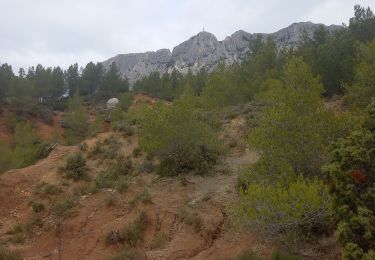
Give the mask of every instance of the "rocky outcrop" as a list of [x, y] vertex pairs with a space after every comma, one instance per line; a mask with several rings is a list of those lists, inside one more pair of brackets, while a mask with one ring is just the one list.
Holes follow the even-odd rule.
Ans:
[[[183, 73], [187, 73], [190, 69], [193, 73], [197, 73], [200, 69], [204, 68], [211, 72], [222, 59], [227, 64], [239, 62], [244, 58], [249, 49], [249, 45], [255, 38], [260, 36], [264, 39], [271, 37], [275, 42], [279, 48], [292, 47], [298, 46], [301, 40], [304, 30], [310, 37], [317, 28], [323, 25], [309, 22], [302, 22], [300, 23], [295, 23], [274, 33], [268, 34], [251, 34], [241, 30], [227, 37], [222, 41], [218, 41], [214, 35], [208, 32], [201, 32], [175, 47], [171, 53], [168, 49], [162, 49], [155, 52], [151, 52], [130, 54], [121, 54], [102, 62], [107, 69], [112, 62], [116, 62], [122, 76], [128, 78], [131, 84], [153, 72], [166, 73], [170, 73], [175, 69]], [[325, 26], [326, 30], [332, 31], [340, 27], [332, 24], [331, 26]]]
[[123, 78], [128, 78], [131, 84], [135, 82], [135, 81], [144, 77], [148, 75], [153, 72], [165, 73], [168, 69], [171, 57], [171, 52], [167, 49], [162, 49], [155, 52], [138, 53], [126, 54], [121, 54], [107, 60], [103, 62], [104, 67], [108, 69], [111, 63], [115, 62]]

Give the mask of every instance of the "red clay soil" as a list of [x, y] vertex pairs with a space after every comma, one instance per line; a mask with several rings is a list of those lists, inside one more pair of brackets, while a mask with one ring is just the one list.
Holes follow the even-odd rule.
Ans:
[[[143, 211], [146, 215], [146, 227], [142, 241], [138, 243], [136, 248], [140, 253], [139, 259], [233, 259], [246, 250], [251, 250], [269, 260], [272, 249], [271, 245], [250, 232], [233, 234], [226, 226], [227, 207], [238, 198], [235, 187], [237, 178], [236, 167], [256, 161], [257, 155], [247, 149], [242, 155], [229, 156], [225, 160], [229, 166], [231, 174], [217, 173], [207, 176], [186, 175], [185, 180], [175, 177], [162, 177], [154, 173], [140, 173], [131, 177], [127, 191], [122, 194], [112, 189], [103, 189], [94, 194], [83, 195], [79, 192], [89, 184], [83, 181], [73, 182], [65, 179], [57, 169], [65, 162], [67, 156], [77, 151], [76, 147], [58, 146], [48, 157], [27, 168], [9, 171], [0, 176], [0, 243], [5, 242], [11, 249], [18, 250], [24, 259], [59, 259], [58, 248], [62, 248], [61, 259], [108, 259], [122, 248], [121, 244], [107, 245], [106, 238], [111, 231], [121, 231]], [[61, 233], [57, 233], [56, 219], [51, 212], [52, 202], [74, 196], [78, 199], [73, 213], [61, 221]], [[113, 136], [121, 142], [124, 156], [131, 155], [137, 144], [137, 136], [125, 137], [115, 133], [103, 133], [86, 141], [90, 148], [97, 142]], [[12, 236], [11, 231], [16, 223], [29, 223], [35, 216], [40, 220], [22, 244], [10, 243]], [[56, 185], [62, 188], [62, 194], [54, 196], [48, 196], [38, 193], [38, 186], [43, 183]], [[91, 177], [95, 178], [105, 163], [99, 160], [87, 160]], [[34, 213], [29, 204], [30, 200], [42, 202], [47, 208], [40, 213]], [[194, 228], [197, 218], [193, 219], [193, 225], [185, 221], [190, 216], [197, 216], [200, 224]], [[132, 159], [135, 165], [142, 163], [145, 155]], [[114, 197], [116, 203], [111, 206], [106, 205], [109, 196]], [[164, 242], [158, 244], [154, 241], [163, 234]], [[146, 192], [151, 196], [146, 200], [138, 199]], [[315, 259], [336, 259], [326, 254], [325, 258], [315, 257]]]

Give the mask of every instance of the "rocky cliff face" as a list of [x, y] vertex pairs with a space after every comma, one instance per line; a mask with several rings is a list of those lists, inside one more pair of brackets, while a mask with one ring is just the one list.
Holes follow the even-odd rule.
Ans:
[[[112, 62], [116, 62], [122, 76], [128, 78], [131, 84], [153, 72], [169, 73], [174, 69], [186, 74], [190, 69], [193, 73], [197, 73], [202, 67], [211, 72], [222, 58], [226, 64], [232, 64], [240, 61], [244, 58], [252, 40], [259, 36], [265, 39], [269, 36], [273, 38], [279, 48], [290, 47], [294, 47], [298, 45], [301, 39], [302, 34], [305, 30], [311, 36], [316, 29], [322, 24], [316, 24], [309, 22], [293, 23], [288, 27], [271, 34], [251, 34], [241, 30], [227, 37], [222, 41], [218, 41], [214, 35], [208, 32], [201, 32], [175, 47], [171, 53], [169, 49], [162, 49], [155, 52], [138, 53], [130, 54], [121, 54], [102, 62], [107, 69]], [[331, 31], [340, 27], [332, 24], [331, 26], [325, 26], [327, 30]]]

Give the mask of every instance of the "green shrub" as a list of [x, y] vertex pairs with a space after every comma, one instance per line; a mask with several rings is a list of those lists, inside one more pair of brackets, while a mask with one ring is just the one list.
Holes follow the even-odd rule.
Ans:
[[45, 184], [42, 188], [42, 193], [46, 195], [57, 195], [61, 193], [62, 191], [61, 187], [59, 187], [55, 185], [49, 184]]
[[23, 243], [25, 239], [25, 232], [24, 225], [23, 225], [19, 223], [14, 226], [11, 232], [12, 236], [11, 238], [11, 242], [17, 244]]
[[112, 166], [111, 171], [117, 172], [116, 173], [116, 174], [123, 175], [129, 175], [133, 170], [133, 165], [131, 160], [117, 160], [117, 162]]
[[57, 202], [53, 204], [52, 209], [53, 214], [59, 217], [62, 217], [71, 215], [73, 213], [72, 210], [76, 204], [76, 202], [71, 198], [65, 198], [64, 200], [60, 201]]
[[284, 243], [292, 245], [303, 238], [308, 239], [315, 235], [329, 231], [330, 219], [332, 214], [331, 207], [331, 200], [327, 189], [319, 180], [309, 181], [300, 178], [287, 184], [282, 184], [269, 185], [254, 183], [249, 184], [246, 190], [241, 190], [240, 202], [235, 213], [241, 226], [249, 227], [259, 231], [275, 239], [282, 239]]
[[259, 256], [258, 258], [257, 256], [254, 252], [250, 250], [247, 250], [243, 252], [237, 257], [236, 256], [236, 260], [260, 260]]
[[301, 259], [301, 258], [295, 255], [284, 250], [276, 249], [272, 251], [272, 260], [297, 260]]
[[200, 174], [206, 173], [217, 161], [223, 150], [216, 133], [208, 124], [200, 120], [196, 111], [192, 104], [190, 96], [185, 96], [180, 100], [176, 101], [173, 105], [168, 106], [160, 104], [152, 110], [147, 111], [141, 123], [140, 136], [140, 147], [146, 152], [155, 154], [159, 157], [160, 161], [158, 172], [163, 175], [174, 175], [191, 171]]
[[130, 205], [135, 206], [138, 202], [147, 203], [151, 202], [151, 199], [152, 197], [150, 193], [147, 189], [144, 189], [142, 192], [138, 193], [135, 197], [130, 203]]
[[30, 205], [35, 213], [38, 213], [44, 210], [45, 208], [44, 204], [43, 204], [39, 202], [32, 201], [30, 204]]
[[139, 157], [142, 153], [141, 149], [138, 147], [134, 149], [132, 153], [134, 157]]
[[86, 142], [83, 142], [79, 144], [79, 147], [80, 151], [84, 152], [88, 150], [88, 146]]
[[127, 248], [122, 249], [120, 252], [115, 255], [111, 257], [111, 260], [134, 260], [143, 259], [144, 257], [142, 253], [137, 249], [131, 248], [125, 247]]
[[189, 207], [187, 206], [185, 206], [181, 208], [178, 213], [179, 218], [186, 224], [192, 227], [197, 232], [201, 231], [203, 225], [203, 221], [199, 214]]
[[89, 176], [88, 175], [88, 169], [86, 165], [86, 161], [82, 155], [81, 153], [76, 153], [67, 159], [65, 167], [63, 169], [65, 172], [65, 174], [68, 179], [72, 179], [75, 181], [84, 180], [88, 180]]
[[128, 188], [129, 184], [128, 178], [125, 176], [121, 176], [117, 181], [115, 186], [116, 190], [120, 192], [121, 193], [125, 192]]
[[110, 231], [107, 236], [106, 239], [106, 243], [109, 244], [113, 244], [124, 243], [133, 248], [137, 245], [137, 243], [143, 239], [143, 235], [147, 224], [147, 218], [146, 214], [143, 210], [133, 222], [126, 226], [123, 230], [119, 231]]
[[17, 254], [17, 252], [12, 251], [5, 247], [1, 245], [0, 246], [0, 259], [3, 260], [19, 260], [23, 259]]
[[66, 128], [64, 133], [67, 144], [71, 145], [72, 144], [76, 144], [80, 142], [89, 135], [89, 129], [88, 118], [86, 108], [82, 104], [83, 102], [77, 91], [75, 96], [69, 99], [68, 103], [68, 107], [63, 119]]
[[103, 144], [99, 141], [97, 141], [89, 152], [88, 155], [89, 158], [95, 158], [99, 157], [104, 153], [104, 149]]
[[153, 239], [150, 244], [150, 248], [153, 249], [158, 249], [163, 248], [168, 241], [168, 238], [166, 234], [162, 233], [158, 233]]
[[32, 127], [30, 123], [17, 123], [15, 127], [14, 139], [12, 144], [5, 143], [0, 140], [0, 173], [10, 169], [21, 168], [30, 165], [34, 164], [38, 160], [49, 154], [44, 153], [44, 146], [41, 142], [36, 132]]
[[105, 188], [112, 188], [115, 184], [117, 180], [117, 176], [113, 172], [106, 170], [108, 171], [101, 171], [95, 180], [95, 182], [96, 186], [100, 189]]
[[344, 259], [364, 259], [374, 257], [375, 243], [375, 170], [375, 103], [371, 103], [368, 107], [365, 121], [363, 125], [360, 129], [354, 131], [345, 138], [338, 140], [332, 147], [332, 162], [324, 167], [328, 175], [328, 183], [330, 187], [330, 191], [333, 196], [335, 217], [338, 223], [336, 234], [338, 241], [344, 248]]
[[146, 214], [143, 210], [138, 216], [135, 221], [121, 231], [120, 235], [125, 243], [132, 247], [135, 247], [139, 241], [143, 239], [143, 234], [146, 228], [147, 222], [147, 218]]

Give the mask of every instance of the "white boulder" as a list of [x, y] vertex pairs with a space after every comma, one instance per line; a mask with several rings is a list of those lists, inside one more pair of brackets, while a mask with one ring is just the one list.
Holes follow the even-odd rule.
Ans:
[[107, 109], [112, 109], [116, 108], [119, 103], [119, 99], [115, 98], [112, 98], [108, 100], [107, 103]]

